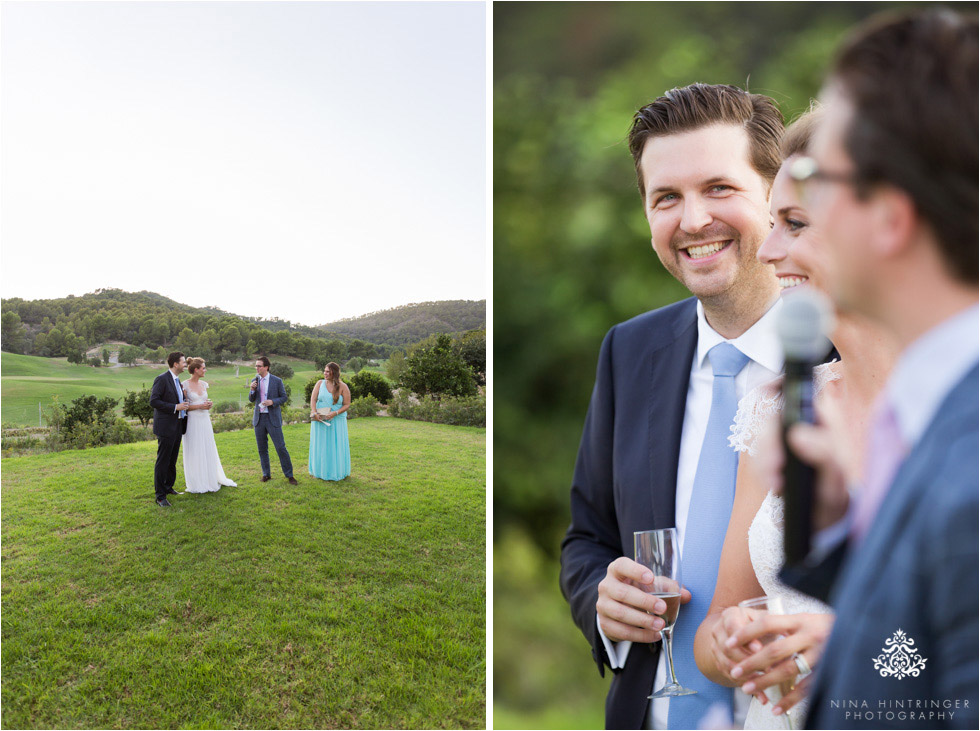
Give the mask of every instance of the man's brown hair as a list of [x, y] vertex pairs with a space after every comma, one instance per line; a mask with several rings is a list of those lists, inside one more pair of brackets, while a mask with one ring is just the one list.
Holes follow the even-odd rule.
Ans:
[[781, 165], [779, 143], [783, 130], [783, 119], [774, 101], [767, 96], [750, 93], [735, 86], [697, 83], [685, 87], [672, 89], [635, 113], [628, 137], [630, 151], [633, 157], [641, 196], [646, 196], [640, 166], [641, 154], [648, 138], [672, 135], [718, 124], [738, 125], [746, 130], [750, 143], [750, 162], [753, 168], [771, 185]]
[[176, 351], [169, 354], [167, 360], [168, 366], [172, 368], [184, 355], [181, 351]]
[[262, 355], [264, 356], [259, 356], [256, 360], [262, 363], [264, 367], [269, 368], [270, 366], [270, 361], [267, 356]]
[[837, 53], [829, 81], [840, 88], [855, 112], [843, 143], [855, 166], [856, 179], [865, 184], [886, 183], [900, 188], [910, 196], [918, 212], [935, 233], [951, 274], [965, 283], [978, 283], [978, 19], [962, 16], [945, 8], [907, 14], [877, 16], [860, 28]]

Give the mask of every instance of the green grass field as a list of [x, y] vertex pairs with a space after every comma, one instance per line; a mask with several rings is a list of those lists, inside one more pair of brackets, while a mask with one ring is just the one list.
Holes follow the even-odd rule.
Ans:
[[[127, 391], [134, 391], [151, 386], [155, 377], [166, 370], [166, 366], [160, 365], [123, 366], [115, 368], [93, 368], [89, 366], [69, 364], [65, 358], [46, 358], [13, 354], [4, 352], [0, 364], [0, 419], [5, 425], [20, 426], [38, 426], [38, 403], [44, 409], [50, 406], [55, 396], [63, 405], [82, 395], [108, 396], [121, 399]], [[209, 395], [216, 403], [227, 401], [242, 402], [247, 405], [247, 381], [256, 374], [253, 367], [240, 366], [237, 378], [235, 366], [210, 366], [204, 379], [210, 384]], [[295, 376], [286, 382], [292, 387], [292, 406], [299, 405], [303, 398], [303, 389], [307, 380], [318, 373], [313, 362], [277, 356], [273, 360], [288, 363], [294, 370]]]
[[[370, 417], [350, 421], [353, 475], [338, 484], [316, 480], [307, 474], [309, 425], [284, 427], [299, 486], [292, 487], [283, 479], [272, 449], [273, 480], [262, 484], [253, 431], [220, 433], [216, 438], [226, 475], [240, 484], [211, 494], [171, 496], [174, 508], [162, 509], [153, 502], [154, 441], [2, 460], [2, 727], [8, 728], [484, 728], [486, 711], [485, 618], [485, 430]], [[178, 461], [178, 490], [183, 486], [182, 465]]]

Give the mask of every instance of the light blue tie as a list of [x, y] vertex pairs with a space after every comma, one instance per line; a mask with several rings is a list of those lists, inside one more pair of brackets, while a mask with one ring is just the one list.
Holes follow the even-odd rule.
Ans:
[[685, 687], [697, 690], [697, 694], [670, 698], [668, 729], [697, 729], [701, 718], [713, 704], [722, 703], [731, 711], [733, 702], [733, 690], [711, 682], [698, 669], [694, 658], [693, 647], [696, 631], [705, 617], [714, 592], [721, 552], [733, 504], [738, 455], [727, 443], [737, 406], [735, 377], [750, 359], [729, 343], [720, 343], [707, 352], [713, 373], [712, 398], [707, 427], [697, 467], [685, 531], [682, 555], [682, 581], [692, 594], [692, 601], [681, 607], [673, 632], [673, 656], [678, 682]]
[[[180, 385], [179, 379], [177, 377], [173, 377], [177, 391], [179, 400], [178, 404], [179, 403], [183, 403], [184, 401], [182, 393], [182, 389]], [[177, 411], [178, 419], [184, 419], [187, 413], [183, 411]]]

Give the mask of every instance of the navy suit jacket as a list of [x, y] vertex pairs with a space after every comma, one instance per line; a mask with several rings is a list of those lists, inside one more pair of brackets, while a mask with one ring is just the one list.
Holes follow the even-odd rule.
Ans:
[[177, 391], [172, 372], [169, 370], [156, 377], [151, 388], [150, 404], [154, 408], [153, 425], [153, 433], [158, 436], [162, 436], [172, 438], [186, 433], [187, 423], [187, 418], [181, 419], [174, 410], [175, 405], [183, 400]]
[[[601, 675], [609, 661], [596, 626], [597, 586], [605, 575], [608, 564], [620, 556], [633, 556], [633, 531], [673, 527], [675, 522], [675, 493], [681, 434], [691, 369], [697, 341], [696, 298], [692, 298], [636, 317], [610, 329], [601, 347], [595, 383], [575, 467], [571, 491], [571, 524], [562, 545], [560, 584], [575, 621], [591, 645]], [[637, 645], [631, 649], [624, 669], [616, 670], [606, 702], [606, 727], [641, 729], [659, 656], [660, 642], [648, 647]]]
[[[272, 426], [282, 426], [281, 410], [281, 406], [286, 402], [287, 398], [285, 387], [282, 380], [276, 376], [269, 373], [269, 381], [268, 385], [267, 398], [272, 400], [273, 404], [268, 407], [269, 423]], [[254, 391], [250, 391], [249, 396], [249, 400], [255, 404], [253, 411], [253, 426], [257, 425], [260, 413], [258, 397], [260, 388], [258, 386]]]
[[[812, 570], [783, 571], [783, 580], [821, 599], [829, 594], [837, 617], [812, 688], [807, 728], [980, 728], [978, 713], [978, 528], [978, 483], [978, 399], [978, 370], [975, 366], [947, 397], [924, 434], [903, 463], [864, 540], [853, 551], [843, 545]], [[911, 640], [925, 664], [916, 677], [882, 677], [874, 662], [899, 629]], [[915, 702], [952, 701], [953, 707], [913, 707]], [[926, 716], [899, 717], [911, 709]], [[866, 702], [866, 706], [853, 707], [848, 701]], [[894, 702], [905, 701], [902, 709]]]

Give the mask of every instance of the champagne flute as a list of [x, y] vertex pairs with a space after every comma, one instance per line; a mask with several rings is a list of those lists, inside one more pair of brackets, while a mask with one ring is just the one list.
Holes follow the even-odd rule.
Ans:
[[696, 690], [686, 688], [679, 684], [675, 674], [672, 656], [672, 631], [679, 611], [681, 595], [681, 562], [676, 528], [634, 532], [634, 560], [652, 571], [654, 578], [651, 588], [644, 590], [664, 601], [667, 606], [665, 612], [661, 616], [666, 624], [661, 632], [667, 657], [669, 680], [663, 687], [647, 697], [651, 699], [696, 694]]
[[[763, 596], [739, 602], [739, 607], [750, 611], [754, 619], [765, 614], [775, 614], [780, 615], [785, 613], [781, 597], [769, 597]], [[764, 693], [772, 705], [779, 702], [784, 695], [791, 691], [799, 677], [765, 688]], [[783, 637], [781, 634], [767, 634], [758, 638], [763, 646]], [[793, 731], [794, 727], [788, 711], [782, 714], [786, 730]]]

